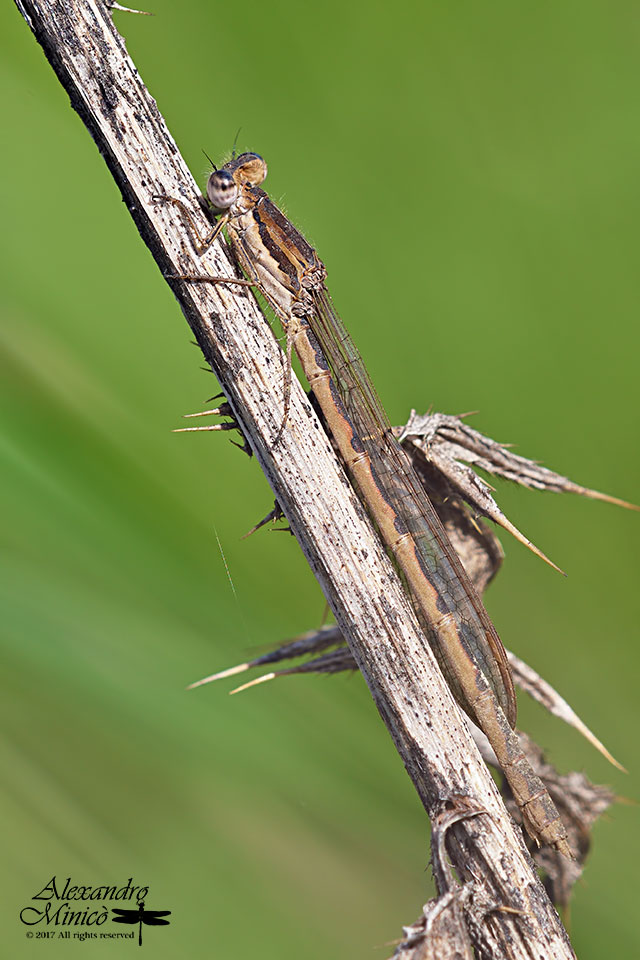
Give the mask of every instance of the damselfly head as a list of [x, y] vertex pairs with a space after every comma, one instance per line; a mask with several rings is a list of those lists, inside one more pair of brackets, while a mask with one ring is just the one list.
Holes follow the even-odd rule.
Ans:
[[228, 210], [233, 204], [237, 198], [238, 192], [238, 187], [231, 173], [228, 170], [224, 169], [214, 171], [209, 177], [207, 184], [207, 195], [210, 202], [215, 211], [223, 212]]
[[267, 175], [267, 166], [262, 157], [255, 153], [244, 153], [225, 164], [223, 168], [231, 173], [237, 183], [246, 183], [252, 186], [256, 186], [262, 183], [265, 179]]

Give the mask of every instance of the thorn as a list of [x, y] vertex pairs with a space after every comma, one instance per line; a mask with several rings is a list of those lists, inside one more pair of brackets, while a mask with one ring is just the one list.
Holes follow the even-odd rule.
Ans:
[[[254, 455], [251, 447], [245, 438], [243, 444], [241, 444], [231, 439], [231, 443], [243, 452], [250, 458]], [[234, 425], [229, 425], [230, 428]], [[239, 427], [236, 429], [240, 429]]]
[[236, 423], [225, 422], [224, 423], [202, 426], [182, 428], [175, 428], [170, 432], [202, 432], [221, 431], [238, 429]]
[[527, 911], [505, 905], [497, 905], [494, 909], [495, 912], [506, 913], [513, 915], [521, 916], [526, 917], [531, 917], [534, 915]]
[[580, 487], [579, 492], [587, 498], [601, 501], [627, 509], [635, 511], [640, 511], [640, 506], [624, 500], [602, 493], [598, 491]]
[[268, 514], [241, 537], [242, 540], [246, 539], [253, 534], [259, 529], [268, 523], [273, 521], [275, 523], [284, 518], [282, 511], [277, 502], [269, 514]]
[[232, 667], [201, 679], [188, 685], [185, 689], [190, 690], [211, 682], [241, 673], [249, 669], [251, 665], [250, 663], [242, 663], [242, 664]]
[[277, 675], [274, 671], [263, 675], [248, 682], [230, 691], [230, 695], [236, 694], [257, 685], [274, 679]]
[[183, 415], [183, 418], [192, 418], [205, 416], [214, 415], [222, 416], [227, 414], [223, 412], [223, 407], [219, 407], [209, 410], [201, 411]]
[[107, 0], [106, 4], [110, 9], [117, 10], [124, 12], [142, 15], [146, 15], [153, 16], [154, 14], [147, 11], [143, 11], [126, 7], [121, 5], [113, 0]]
[[521, 543], [530, 549], [536, 555], [559, 573], [566, 577], [568, 575], [563, 570], [552, 561], [505, 517], [503, 516], [498, 522], [501, 526], [509, 532]]
[[[471, 523], [478, 534], [482, 534], [482, 529], [475, 516], [471, 515], [470, 516]], [[443, 500], [444, 504], [448, 502], [450, 498], [447, 497]]]
[[572, 724], [584, 737], [593, 746], [615, 767], [622, 772], [628, 773], [628, 770], [620, 763], [616, 760], [603, 744], [581, 720], [578, 716], [574, 714], [574, 718]]

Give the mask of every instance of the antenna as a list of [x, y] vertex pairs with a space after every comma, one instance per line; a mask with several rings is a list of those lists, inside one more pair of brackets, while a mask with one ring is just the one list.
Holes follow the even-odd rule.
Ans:
[[211, 165], [212, 169], [214, 172], [218, 170], [217, 166], [212, 160], [204, 148], [202, 148], [202, 151], [205, 156]]
[[232, 160], [235, 159], [237, 142], [242, 128], [240, 127], [239, 127], [236, 134], [233, 142], [232, 153]]

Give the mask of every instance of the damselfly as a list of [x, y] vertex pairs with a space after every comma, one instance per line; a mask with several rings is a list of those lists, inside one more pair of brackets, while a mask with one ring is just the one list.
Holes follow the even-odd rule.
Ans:
[[[515, 692], [504, 648], [407, 456], [395, 436], [358, 351], [335, 310], [325, 285], [326, 269], [311, 246], [260, 187], [268, 170], [262, 157], [249, 152], [233, 159], [208, 177], [207, 196], [218, 222], [206, 238], [201, 238], [187, 209], [179, 200], [163, 197], [179, 207], [195, 231], [197, 248], [203, 253], [224, 227], [236, 259], [245, 276], [235, 281], [206, 275], [183, 275], [179, 278], [193, 282], [238, 283], [256, 286], [283, 324], [287, 334], [287, 370], [294, 347], [329, 430], [366, 507], [405, 580], [432, 647], [456, 699], [488, 737], [522, 811], [530, 834], [571, 856], [563, 823], [541, 780], [533, 772], [512, 729], [516, 716]], [[284, 417], [275, 441], [280, 438], [288, 408], [288, 387], [284, 389]]]

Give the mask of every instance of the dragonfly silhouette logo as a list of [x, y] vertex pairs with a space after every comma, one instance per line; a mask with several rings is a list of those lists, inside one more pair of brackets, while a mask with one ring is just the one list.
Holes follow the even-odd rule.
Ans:
[[162, 918], [170, 915], [171, 911], [165, 910], [146, 910], [144, 901], [138, 902], [138, 909], [120, 909], [112, 908], [113, 918], [113, 922], [128, 924], [139, 924], [139, 946], [142, 946], [142, 928], [143, 924], [151, 926], [169, 925], [170, 921]]

